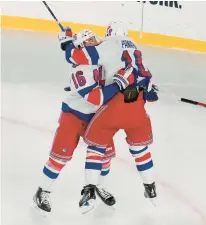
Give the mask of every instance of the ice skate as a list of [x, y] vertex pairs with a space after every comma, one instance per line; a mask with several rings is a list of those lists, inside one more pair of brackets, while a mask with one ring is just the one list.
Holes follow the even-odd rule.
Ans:
[[81, 208], [81, 212], [84, 214], [88, 212], [94, 208], [94, 202], [96, 198], [95, 191], [96, 186], [89, 184], [91, 185], [84, 186], [83, 190], [81, 192], [82, 197], [79, 203], [79, 207]]
[[151, 183], [153, 184], [144, 184], [145, 190], [144, 194], [145, 198], [149, 198], [153, 205], [156, 206], [156, 198], [157, 194], [156, 193], [156, 189], [155, 182]]
[[51, 212], [51, 206], [50, 193], [49, 191], [45, 191], [41, 188], [39, 187], [36, 193], [33, 198], [33, 200], [34, 208], [37, 209], [40, 214], [45, 215], [46, 215]]
[[97, 186], [95, 189], [97, 194], [102, 201], [107, 205], [110, 206], [114, 206], [116, 202], [116, 201], [113, 195], [110, 193], [104, 188], [100, 186]]

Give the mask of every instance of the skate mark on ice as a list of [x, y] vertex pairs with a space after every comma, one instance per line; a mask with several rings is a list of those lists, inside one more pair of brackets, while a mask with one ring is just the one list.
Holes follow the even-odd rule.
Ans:
[[21, 125], [26, 127], [31, 128], [38, 131], [43, 132], [49, 133], [53, 133], [56, 131], [45, 127], [38, 126], [27, 122], [26, 121], [16, 120], [18, 119], [7, 118], [3, 116], [2, 115], [1, 119], [7, 122], [11, 123], [15, 125]]
[[[164, 181], [158, 177], [157, 178], [157, 183], [158, 183], [164, 187], [166, 189], [168, 189], [169, 193], [171, 193], [177, 201], [181, 202], [182, 203], [187, 207], [189, 208], [199, 216], [204, 224], [206, 225], [206, 215], [200, 210], [196, 204], [192, 202], [191, 198], [183, 193], [182, 192], [182, 191], [178, 189], [178, 188], [171, 184], [166, 181]], [[116, 157], [116, 161], [117, 160], [122, 163], [127, 164], [128, 164], [128, 161], [121, 157]]]
[[164, 187], [169, 190], [169, 191], [175, 198], [183, 203], [201, 217], [202, 221], [206, 224], [206, 217], [196, 205], [192, 202], [188, 196], [183, 193], [181, 193], [183, 192], [171, 184], [162, 180], [158, 178], [160, 184]]

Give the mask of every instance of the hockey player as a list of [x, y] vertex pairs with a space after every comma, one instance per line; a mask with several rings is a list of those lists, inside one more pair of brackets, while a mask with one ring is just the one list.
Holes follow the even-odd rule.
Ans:
[[[96, 186], [99, 182], [99, 178], [101, 171], [101, 162], [109, 140], [110, 140], [119, 129], [124, 129], [127, 136], [126, 140], [129, 145], [129, 149], [136, 162], [136, 166], [142, 178], [145, 189], [144, 195], [152, 201], [156, 198], [156, 192], [155, 181], [153, 175], [153, 161], [148, 146], [153, 142], [150, 119], [145, 110], [144, 105], [146, 100], [153, 101], [158, 100], [157, 91], [158, 91], [157, 87], [151, 84], [151, 78], [152, 76], [149, 70], [144, 66], [141, 53], [131, 38], [127, 37], [127, 31], [121, 24], [116, 22], [109, 25], [107, 29], [107, 38], [99, 45], [89, 50], [96, 53], [98, 60], [98, 64], [103, 65], [106, 71], [106, 83], [116, 82], [122, 92], [117, 94], [98, 111], [93, 118], [87, 128], [84, 139], [88, 145], [87, 152], [87, 157], [85, 167], [86, 173], [86, 184], [83, 189], [82, 194], [82, 198], [79, 203], [79, 206], [83, 208], [93, 208], [93, 202], [96, 198], [95, 193]], [[122, 79], [129, 67], [131, 69], [134, 76], [129, 75], [129, 79]], [[127, 84], [129, 80], [135, 78], [137, 79], [134, 85]], [[123, 68], [116, 75], [112, 76], [118, 68]], [[90, 156], [91, 152], [95, 156], [92, 162], [90, 160]], [[91, 90], [83, 94], [87, 96]]]
[[[73, 60], [68, 58], [68, 53], [70, 49], [74, 55], [77, 54], [76, 60], [79, 60], [79, 64], [84, 64], [84, 60], [88, 60], [89, 56], [85, 52], [90, 45], [98, 44], [98, 38], [90, 31], [84, 31], [79, 34], [81, 38], [80, 45], [84, 42], [85, 48], [81, 49], [73, 47], [73, 45], [66, 29], [67, 34], [61, 41], [61, 48], [66, 51], [66, 55], [67, 61], [73, 65], [70, 80], [70, 90], [67, 97], [62, 104], [62, 112], [59, 121], [59, 123], [48, 160], [44, 166], [42, 180], [36, 193], [33, 198], [35, 207], [39, 210], [46, 213], [51, 211], [51, 205], [50, 194], [52, 190], [52, 186], [54, 182], [58, 177], [61, 171], [64, 167], [71, 159], [74, 151], [77, 146], [80, 137], [83, 136], [88, 123], [92, 118], [101, 105], [106, 103], [111, 98], [118, 93], [119, 93], [120, 89], [115, 80], [110, 85], [102, 86], [102, 81], [104, 74], [104, 67], [97, 65], [76, 65]], [[110, 162], [115, 153], [112, 138], [108, 143], [108, 147], [103, 159], [101, 157], [101, 177], [103, 177], [109, 173], [110, 167]], [[96, 189], [101, 197], [102, 195], [107, 196], [106, 203], [111, 205], [115, 204], [115, 200], [113, 196], [100, 186], [98, 186], [103, 182], [99, 181]], [[90, 151], [89, 161], [98, 160], [95, 154], [96, 150], [94, 149]], [[126, 81], [130, 74], [130, 69], [125, 74], [123, 79]], [[90, 60], [96, 60], [95, 57], [91, 57]], [[133, 82], [128, 81], [128, 85]], [[91, 91], [87, 94], [85, 94], [89, 90]]]
[[[136, 101], [139, 91], [141, 96], [143, 96], [144, 100], [151, 101], [157, 100], [157, 90], [156, 86], [150, 86], [151, 73], [145, 69], [142, 60], [141, 53], [136, 47], [130, 38], [130, 40], [124, 37], [121, 43], [122, 49], [124, 45], [124, 51], [120, 50], [119, 47], [115, 48], [114, 46], [119, 43], [116, 37], [107, 40], [98, 46], [84, 49], [84, 53], [83, 62], [78, 62], [78, 51], [74, 49], [68, 49], [66, 55], [66, 59], [76, 65], [83, 63], [84, 64], [89, 64], [98, 63], [104, 65], [106, 69], [106, 83], [110, 83], [114, 80], [119, 83], [121, 89], [124, 95], [124, 102], [131, 102]], [[120, 67], [131, 66], [131, 65], [137, 68], [134, 71], [136, 75], [138, 84], [141, 87], [138, 92], [136, 86], [131, 87], [131, 86], [124, 91], [125, 85], [127, 82], [123, 81], [121, 74], [125, 74], [124, 70], [120, 71], [119, 76], [111, 76], [116, 69]], [[108, 26], [107, 35], [110, 36], [113, 32], [113, 35], [125, 34], [127, 31], [123, 28], [117, 23], [112, 24], [112, 26]], [[152, 193], [154, 191], [155, 187], [154, 183], [148, 186], [148, 176], [147, 174], [147, 178], [144, 178], [143, 181], [145, 188], [145, 196], [152, 197], [147, 194], [147, 190], [152, 187], [153, 187]], [[87, 42], [78, 41], [84, 36], [84, 32], [75, 38], [74, 43], [75, 47], [82, 47]], [[84, 93], [86, 97], [91, 90], [93, 92], [100, 96], [98, 90], [94, 91], [91, 86], [91, 89]], [[149, 163], [150, 167], [144, 170], [149, 170], [148, 174], [151, 175], [152, 161], [151, 159]], [[83, 200], [87, 195], [87, 199], [90, 193], [83, 190]], [[148, 171], [141, 171], [140, 174], [146, 175]], [[91, 42], [91, 46], [97, 45], [96, 41]], [[95, 187], [93, 187], [92, 192], [95, 198]], [[118, 55], [122, 55], [120, 63]], [[143, 153], [150, 156], [149, 152], [144, 152]], [[91, 205], [86, 202], [87, 207], [91, 207]], [[138, 162], [140, 156], [142, 156], [138, 154], [137, 159]], [[140, 170], [141, 166], [137, 166], [137, 169]], [[150, 121], [148, 117], [149, 124], [148, 127], [150, 127]], [[147, 147], [146, 145], [145, 149], [146, 151]], [[118, 38], [121, 40], [121, 37]], [[103, 44], [106, 43], [106, 45]]]

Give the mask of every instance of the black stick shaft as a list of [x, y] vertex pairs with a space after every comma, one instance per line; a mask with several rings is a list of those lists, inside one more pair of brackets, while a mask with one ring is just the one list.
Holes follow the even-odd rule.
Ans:
[[206, 107], [206, 104], [204, 103], [203, 103], [196, 101], [184, 98], [181, 98], [181, 101], [184, 102], [192, 104], [201, 106]]
[[64, 31], [64, 28], [59, 21], [50, 8], [46, 2], [47, 1], [42, 1], [44, 5], [45, 5], [47, 9], [50, 13], [52, 16], [56, 21], [61, 30]]

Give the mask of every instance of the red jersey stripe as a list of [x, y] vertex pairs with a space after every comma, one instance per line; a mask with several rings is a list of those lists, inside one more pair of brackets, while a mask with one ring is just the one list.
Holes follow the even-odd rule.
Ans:
[[101, 99], [101, 94], [100, 87], [96, 87], [98, 88], [93, 89], [88, 95], [87, 101], [95, 105], [100, 105]]
[[80, 49], [74, 49], [73, 53], [71, 57], [78, 65], [82, 64], [86, 65], [84, 64], [88, 65], [89, 63], [89, 61], [86, 56], [84, 52]]

